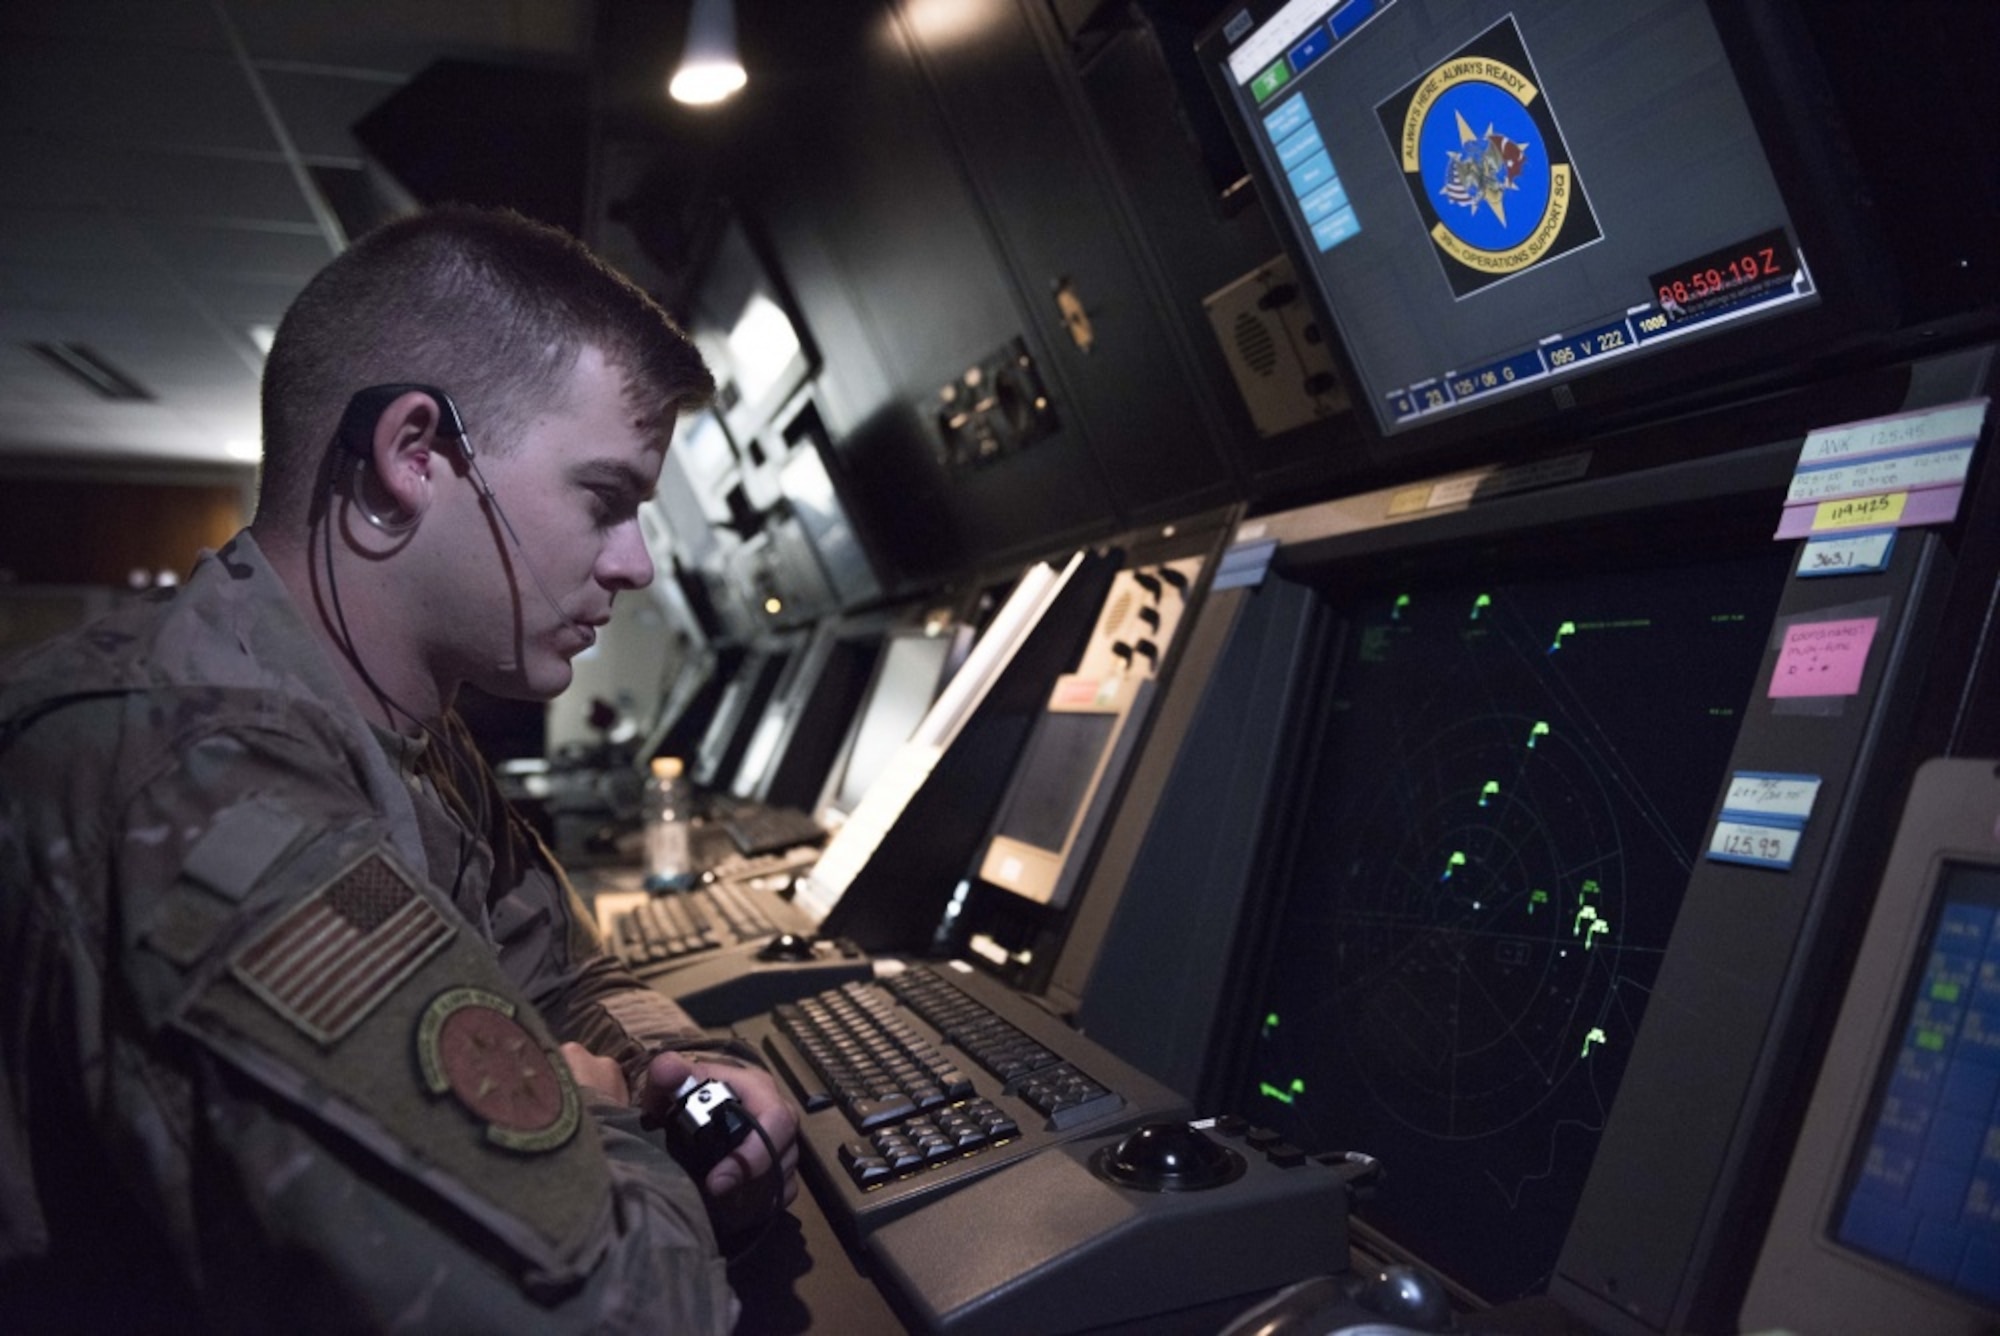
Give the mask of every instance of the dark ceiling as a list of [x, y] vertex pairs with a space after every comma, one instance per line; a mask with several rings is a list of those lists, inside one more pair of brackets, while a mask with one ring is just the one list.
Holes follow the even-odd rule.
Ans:
[[[400, 93], [409, 109], [435, 118], [434, 103], [404, 89], [439, 60], [467, 69], [510, 67], [580, 83], [587, 67], [596, 8], [587, 0], [426, 0], [388, 4], [347, 0], [12, 0], [0, 9], [0, 307], [0, 468], [42, 461], [245, 466], [256, 454], [260, 332], [273, 327], [298, 287], [399, 194], [353, 132], [372, 115], [390, 153], [401, 116], [380, 110]], [[107, 397], [55, 362], [80, 368], [128, 398]], [[464, 135], [479, 117], [469, 100], [464, 118], [439, 123]]]

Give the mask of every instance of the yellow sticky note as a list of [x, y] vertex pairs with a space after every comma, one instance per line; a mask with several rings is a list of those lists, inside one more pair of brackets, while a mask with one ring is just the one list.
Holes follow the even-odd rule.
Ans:
[[1431, 493], [1431, 487], [1427, 484], [1402, 489], [1393, 494], [1389, 503], [1387, 514], [1392, 517], [1412, 513], [1427, 508]]
[[1885, 494], [1850, 498], [1822, 503], [1815, 508], [1811, 530], [1816, 533], [1824, 530], [1894, 525], [1900, 521], [1908, 500], [1908, 492], [1895, 492]]

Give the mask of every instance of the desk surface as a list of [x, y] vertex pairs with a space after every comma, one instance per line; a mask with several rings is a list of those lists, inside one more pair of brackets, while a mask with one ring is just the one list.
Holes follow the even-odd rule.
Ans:
[[[845, 1247], [809, 1190], [802, 1189], [791, 1209], [756, 1246], [731, 1263], [728, 1275], [743, 1306], [736, 1336], [891, 1336], [911, 1330], [869, 1278], [866, 1257]], [[1459, 1316], [1460, 1329], [1498, 1336], [1589, 1336], [1591, 1329], [1544, 1297]], [[1159, 1336], [1163, 1333], [1214, 1333], [1257, 1301], [1255, 1295], [1220, 1301], [1194, 1310], [1148, 1319], [1099, 1336]]]
[[803, 1332], [876, 1336], [908, 1330], [867, 1275], [866, 1258], [846, 1248], [808, 1189], [803, 1186], [791, 1208], [758, 1243], [730, 1263], [728, 1275], [742, 1305], [737, 1336], [788, 1336]]

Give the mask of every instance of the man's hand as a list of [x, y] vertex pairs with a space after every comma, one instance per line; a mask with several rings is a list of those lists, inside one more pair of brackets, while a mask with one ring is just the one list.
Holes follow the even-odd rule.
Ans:
[[[798, 1115], [769, 1072], [724, 1056], [706, 1055], [696, 1061], [676, 1052], [663, 1052], [652, 1058], [641, 1093], [642, 1111], [650, 1121], [665, 1123], [675, 1113], [675, 1093], [690, 1075], [721, 1081], [731, 1089], [747, 1114], [763, 1129], [764, 1137], [751, 1133], [709, 1172], [701, 1185], [720, 1233], [726, 1236], [761, 1222], [780, 1201], [787, 1206], [797, 1197]], [[771, 1154], [774, 1148], [778, 1156], [774, 1180]]]
[[560, 1044], [560, 1052], [578, 1086], [612, 1104], [622, 1106], [630, 1104], [630, 1094], [621, 1068], [615, 1060], [593, 1054], [582, 1045], [572, 1042]]

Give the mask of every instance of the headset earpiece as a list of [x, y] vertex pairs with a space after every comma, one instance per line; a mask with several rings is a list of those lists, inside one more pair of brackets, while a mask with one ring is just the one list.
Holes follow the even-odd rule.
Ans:
[[371, 454], [374, 429], [382, 414], [394, 400], [409, 392], [419, 392], [430, 398], [438, 411], [437, 434], [452, 441], [463, 459], [469, 462], [473, 458], [467, 432], [454, 402], [446, 392], [434, 386], [418, 383], [392, 383], [364, 388], [353, 395], [343, 415], [338, 432], [338, 440], [343, 448], [364, 459]]

